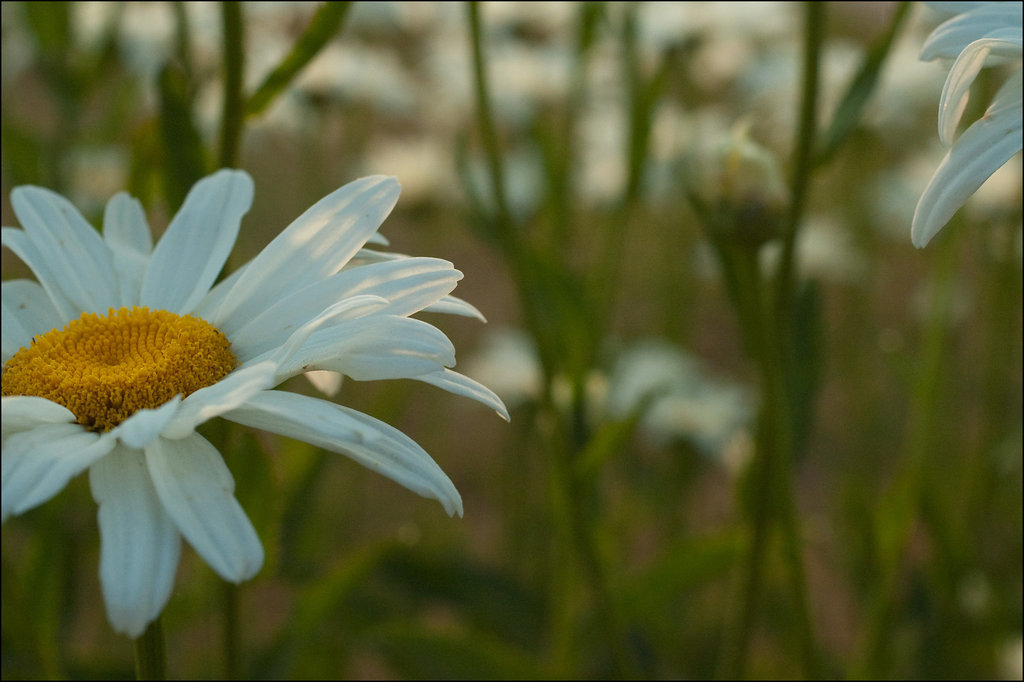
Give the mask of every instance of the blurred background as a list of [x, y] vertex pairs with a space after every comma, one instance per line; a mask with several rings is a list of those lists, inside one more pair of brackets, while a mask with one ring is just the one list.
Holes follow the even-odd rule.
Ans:
[[[239, 267], [320, 197], [363, 174], [394, 174], [404, 191], [382, 230], [394, 252], [450, 259], [465, 275], [455, 294], [476, 306], [489, 320], [424, 314], [455, 342], [459, 370], [498, 392], [513, 415], [507, 424], [485, 407], [415, 382], [344, 382], [335, 399], [396, 426], [429, 451], [463, 494], [466, 517], [449, 519], [442, 508], [341, 457], [304, 444], [218, 423], [203, 428], [224, 453], [268, 554], [263, 572], [239, 590], [241, 648], [235, 661], [223, 661], [221, 580], [187, 548], [163, 619], [171, 677], [317, 678], [710, 677], [725, 667], [748, 539], [744, 497], [761, 483], [750, 472], [760, 392], [757, 368], [747, 357], [722, 274], [686, 193], [705, 173], [715, 144], [742, 122], [787, 178], [797, 129], [806, 7], [799, 3], [483, 3], [476, 8], [502, 179], [496, 191], [489, 134], [479, 118], [471, 10], [461, 2], [352, 2], [313, 59], [243, 123], [234, 160], [254, 177], [256, 194], [228, 268]], [[1021, 155], [989, 179], [926, 250], [912, 248], [909, 227], [917, 200], [944, 153], [936, 131], [938, 100], [949, 66], [918, 60], [921, 43], [943, 18], [922, 4], [823, 2], [818, 119], [827, 128], [867, 57], [886, 45], [876, 84], [844, 141], [815, 167], [796, 249], [796, 271], [810, 311], [797, 352], [807, 388], [793, 473], [812, 633], [827, 676], [1020, 678], [1022, 649]], [[224, 160], [225, 26], [221, 3], [2, 3], [2, 224], [18, 225], [8, 199], [13, 186], [35, 183], [63, 193], [98, 227], [106, 200], [125, 189], [142, 200], [155, 233], [163, 230], [190, 184]], [[133, 676], [132, 644], [109, 629], [99, 591], [96, 507], [81, 475], [61, 496], [3, 525], [3, 677], [122, 678]], [[251, 96], [323, 14], [320, 2], [241, 2], [242, 92]], [[780, 560], [769, 554], [745, 673], [753, 677], [804, 675], [792, 633], [797, 618]], [[883, 500], [903, 480], [910, 449], [924, 453], [907, 541], [887, 588], [878, 587], [887, 519]], [[971, 92], [975, 118], [1002, 82], [1003, 71], [986, 69]], [[31, 275], [4, 249], [3, 279]], [[880, 588], [892, 605], [879, 620], [870, 607]], [[767, 269], [779, 258], [770, 243], [758, 254]], [[317, 394], [301, 376], [285, 388]]]

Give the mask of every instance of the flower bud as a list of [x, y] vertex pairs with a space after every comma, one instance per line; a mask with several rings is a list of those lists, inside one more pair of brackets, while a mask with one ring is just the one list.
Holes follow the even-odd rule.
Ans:
[[788, 192], [781, 178], [777, 160], [770, 151], [748, 137], [749, 125], [741, 122], [718, 144], [696, 172], [690, 196], [711, 237], [755, 249], [780, 234], [788, 199]]

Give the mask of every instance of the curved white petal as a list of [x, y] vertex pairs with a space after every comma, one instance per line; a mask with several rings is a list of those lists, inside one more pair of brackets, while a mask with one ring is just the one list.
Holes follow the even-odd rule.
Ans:
[[47, 501], [62, 489], [70, 480], [109, 452], [117, 442], [108, 434], [100, 435], [84, 430], [79, 424], [47, 424], [11, 435], [4, 440], [0, 458], [2, 462], [2, 521], [12, 514], [19, 514]]
[[[940, 99], [939, 110], [939, 135], [942, 142], [947, 146], [952, 145], [957, 127], [968, 102], [970, 86], [985, 63], [986, 58], [992, 51], [1007, 50], [1007, 41], [998, 39], [981, 39], [973, 42], [965, 48], [956, 60], [950, 71]], [[1015, 47], [1018, 58], [1021, 50], [1018, 30], [1018, 40]]]
[[236, 329], [229, 326], [219, 328], [240, 346], [259, 348], [259, 352], [283, 343], [290, 331], [314, 317], [331, 303], [357, 295], [371, 295], [387, 299], [388, 304], [376, 312], [380, 314], [406, 315], [419, 311], [451, 291], [462, 277], [462, 273], [454, 269], [450, 262], [432, 258], [411, 258], [403, 260], [379, 263], [345, 270], [298, 291], [267, 307], [263, 312]]
[[140, 201], [123, 192], [114, 196], [106, 205], [104, 215], [103, 238], [111, 254], [120, 293], [120, 302], [122, 306], [134, 306], [139, 305], [142, 283], [152, 248], [152, 238]]
[[240, 405], [252, 395], [273, 386], [278, 365], [271, 362], [263, 362], [239, 369], [215, 384], [198, 390], [186, 397], [174, 418], [164, 427], [161, 436], [170, 439], [181, 439], [192, 433], [196, 426]]
[[400, 188], [394, 177], [372, 176], [349, 183], [316, 203], [291, 224], [258, 254], [209, 320], [221, 329], [235, 328], [262, 312], [269, 304], [338, 272], [378, 228], [397, 201]]
[[454, 296], [449, 295], [443, 297], [438, 301], [423, 308], [423, 312], [428, 312], [446, 314], [450, 314], [474, 318], [486, 323], [486, 318], [476, 307], [464, 300]]
[[89, 469], [91, 494], [98, 504], [98, 521], [100, 533], [100, 580], [108, 618], [115, 630], [132, 638], [138, 638], [148, 625], [161, 613], [171, 594], [180, 554], [180, 536], [173, 522], [164, 510], [150, 478], [143, 452], [119, 446]]
[[0, 328], [1, 346], [4, 362], [24, 347], [29, 347], [33, 336], [47, 332], [64, 324], [50, 298], [39, 284], [32, 280], [6, 280], [0, 288], [0, 314], [2, 321]]
[[143, 279], [140, 301], [141, 305], [182, 314], [188, 314], [209, 291], [235, 243], [242, 217], [250, 208], [253, 196], [253, 182], [244, 171], [223, 169], [195, 183], [184, 202], [153, 251]]
[[23, 431], [29, 430], [43, 424], [66, 423], [75, 422], [75, 415], [65, 407], [42, 397], [32, 396], [7, 396], [0, 399], [0, 423], [2, 423], [2, 436], [5, 442], [9, 435]]
[[215, 313], [225, 298], [244, 273], [251, 261], [236, 269], [226, 277], [214, 285], [190, 314], [211, 322]]
[[[1014, 26], [1018, 27], [1018, 37], [1022, 18], [1021, 4], [1017, 2], [989, 3], [964, 10], [954, 10], [962, 13], [948, 20], [935, 29], [926, 40], [922, 47], [920, 58], [925, 61], [930, 61], [936, 58], [954, 58], [970, 43], [980, 38], [990, 37], [991, 32]], [[944, 8], [957, 3], [942, 3]]]
[[438, 370], [455, 364], [455, 348], [442, 332], [428, 323], [407, 317], [374, 315], [367, 318], [345, 321], [331, 327], [314, 332], [298, 351], [282, 364], [278, 372], [278, 381], [312, 369], [338, 372], [357, 380], [369, 380], [407, 378]]
[[109, 251], [98, 233], [69, 201], [52, 191], [32, 186], [21, 186], [11, 192], [12, 206], [28, 238], [44, 257], [52, 272], [59, 273], [58, 281], [66, 297], [77, 306], [79, 311], [106, 313], [108, 308], [119, 306], [119, 292]]
[[253, 397], [243, 406], [224, 415], [229, 420], [304, 441], [334, 452], [344, 454], [370, 469], [425, 497], [439, 500], [449, 515], [462, 514], [462, 501], [454, 485], [443, 471], [422, 448], [400, 431], [365, 414], [320, 399], [279, 391], [266, 391]]
[[237, 583], [254, 576], [262, 567], [264, 552], [254, 528], [233, 494], [234, 481], [219, 452], [201, 436], [195, 433], [178, 440], [158, 438], [145, 448], [148, 470], [161, 503], [181, 534], [213, 569], [226, 580]]
[[69, 321], [78, 317], [84, 310], [64, 292], [68, 289], [74, 289], [74, 283], [68, 281], [66, 273], [49, 262], [48, 258], [35, 246], [23, 230], [5, 227], [0, 230], [0, 243], [11, 250], [16, 255], [31, 269], [53, 304], [62, 320]]
[[967, 129], [945, 156], [919, 200], [912, 222], [912, 243], [919, 248], [924, 247], [973, 193], [983, 184], [986, 179], [1022, 148], [1022, 110], [1019, 89], [1021, 81], [1019, 71], [1016, 80], [1018, 90], [1015, 98], [1008, 96], [994, 103], [986, 114]]
[[121, 442], [130, 448], [141, 450], [159, 435], [167, 425], [182, 409], [181, 395], [176, 395], [172, 399], [155, 409], [142, 408], [137, 411], [114, 429], [112, 433]]
[[270, 348], [252, 358], [252, 356], [267, 345], [259, 343], [259, 338], [254, 338], [247, 344], [239, 344], [237, 350], [238, 357], [244, 363], [268, 360], [278, 365], [282, 365], [305, 344], [309, 337], [319, 328], [328, 324], [337, 324], [344, 320], [364, 317], [387, 305], [387, 300], [376, 296], [366, 295], [357, 295], [329, 306], [313, 318], [290, 333], [284, 342], [280, 344], [278, 330], [267, 329], [266, 334], [273, 337], [279, 345]]
[[432, 373], [415, 376], [410, 378], [436, 386], [454, 394], [459, 395], [473, 399], [493, 409], [506, 421], [511, 421], [507, 408], [497, 394], [478, 382], [453, 370], [445, 368]]

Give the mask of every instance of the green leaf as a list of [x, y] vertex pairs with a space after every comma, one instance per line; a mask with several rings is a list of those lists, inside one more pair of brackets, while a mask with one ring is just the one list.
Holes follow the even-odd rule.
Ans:
[[352, 2], [325, 2], [317, 11], [303, 35], [297, 40], [291, 51], [277, 67], [268, 75], [249, 99], [246, 107], [245, 116], [253, 116], [262, 113], [269, 105], [291, 82], [295, 77], [319, 52], [326, 44], [341, 28], [351, 6]]
[[899, 29], [907, 16], [910, 6], [910, 2], [902, 2], [898, 7], [888, 31], [883, 35], [868, 49], [861, 67], [845, 93], [837, 109], [829, 128], [822, 133], [815, 159], [815, 165], [820, 165], [828, 161], [836, 151], [855, 129], [869, 100], [875, 89], [886, 59], [889, 54]]

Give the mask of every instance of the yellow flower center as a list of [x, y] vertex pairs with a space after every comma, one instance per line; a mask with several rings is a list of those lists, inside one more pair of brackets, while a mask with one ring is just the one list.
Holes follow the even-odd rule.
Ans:
[[39, 396], [63, 405], [75, 415], [79, 424], [93, 431], [109, 431], [140, 409], [158, 407], [179, 394], [183, 396], [215, 383], [231, 372], [239, 364], [225, 335], [205, 320], [192, 316], [133, 307], [109, 310], [107, 315], [84, 313], [60, 330], [55, 329], [34, 338], [30, 347], [20, 349], [5, 365], [2, 380], [2, 396]]

